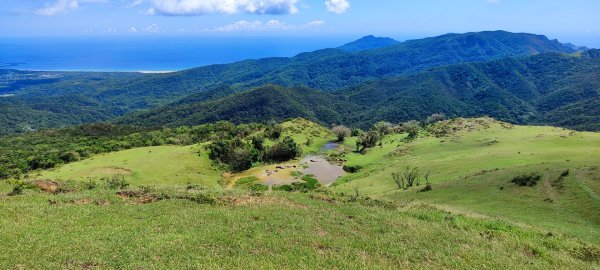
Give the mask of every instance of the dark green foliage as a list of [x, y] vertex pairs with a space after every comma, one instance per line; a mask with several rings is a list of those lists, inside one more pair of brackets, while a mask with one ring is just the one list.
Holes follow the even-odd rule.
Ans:
[[537, 173], [533, 173], [529, 174], [526, 174], [514, 177], [510, 182], [514, 183], [519, 186], [527, 186], [532, 187], [536, 185], [539, 180], [541, 180], [541, 175]]
[[358, 172], [362, 167], [357, 165], [353, 166], [349, 165], [345, 165], [344, 164], [343, 169], [345, 172], [354, 173]]
[[562, 178], [563, 178], [569, 175], [570, 171], [568, 168], [567, 170], [563, 171], [560, 176]]
[[180, 145], [187, 145], [216, 140], [228, 140], [264, 130], [264, 126], [253, 124], [236, 126], [227, 122], [217, 122], [217, 123], [191, 127], [169, 128], [143, 128], [127, 126], [121, 126], [106, 124], [92, 124], [67, 128], [50, 130], [43, 130], [12, 136], [0, 136], [0, 174], [0, 178], [15, 177], [37, 169], [49, 169], [61, 164], [72, 162], [96, 154], [117, 151], [139, 147], [169, 144]]
[[[338, 49], [329, 49], [300, 54], [291, 58], [272, 58], [242, 61], [226, 65], [213, 65], [166, 74], [112, 73], [82, 72], [25, 72], [3, 69], [0, 74], [8, 74], [4, 91], [15, 95], [10, 97], [0, 97], [0, 134], [18, 132], [47, 127], [55, 127], [108, 120], [141, 109], [150, 109], [173, 103], [177, 110], [162, 109], [164, 114], [151, 114], [144, 121], [145, 112], [132, 117], [137, 120], [126, 120], [149, 125], [192, 125], [211, 122], [221, 119], [230, 119], [234, 122], [263, 122], [258, 120], [281, 120], [286, 117], [302, 117], [332, 123], [356, 123], [363, 126], [372, 124], [369, 119], [384, 119], [395, 122], [422, 118], [435, 112], [444, 112], [451, 116], [459, 115], [468, 116], [464, 112], [490, 115], [504, 119], [515, 118], [502, 107], [511, 100], [496, 93], [497, 89], [478, 88], [482, 91], [476, 95], [477, 99], [501, 99], [497, 105], [485, 102], [471, 111], [460, 103], [452, 102], [451, 106], [445, 108], [441, 102], [450, 92], [441, 90], [442, 96], [431, 97], [432, 90], [412, 94], [410, 98], [400, 103], [425, 104], [430, 108], [415, 111], [413, 106], [395, 108], [399, 113], [364, 114], [376, 116], [343, 121], [345, 106], [334, 108], [342, 103], [339, 98], [321, 94], [303, 98], [297, 102], [287, 94], [277, 98], [262, 96], [265, 100], [257, 98], [254, 103], [234, 108], [237, 100], [224, 97], [250, 89], [272, 83], [284, 86], [295, 86], [302, 85], [325, 91], [334, 91], [350, 86], [355, 86], [377, 78], [388, 78], [405, 74], [412, 74], [432, 68], [458, 63], [486, 61], [508, 57], [532, 55], [547, 52], [572, 53], [574, 48], [538, 35], [497, 31], [461, 34], [451, 34], [425, 39], [407, 41], [380, 49], [356, 52], [348, 52]], [[510, 92], [511, 86], [518, 86], [520, 92], [525, 85], [523, 80], [511, 79], [509, 85], [497, 84]], [[376, 42], [358, 41], [359, 49], [381, 47]], [[528, 73], [497, 73], [500, 78], [512, 75], [527, 78]], [[390, 102], [398, 103], [397, 97], [404, 91], [398, 91], [396, 95], [385, 96]], [[210, 102], [226, 98], [224, 109]], [[426, 85], [425, 81], [417, 82], [424, 90], [441, 85]], [[595, 59], [593, 51], [580, 55], [584, 58]], [[473, 76], [454, 75], [468, 80], [475, 79], [477, 74]], [[434, 98], [433, 102], [419, 102], [421, 98]], [[527, 96], [527, 92], [515, 93], [521, 98]], [[491, 107], [488, 112], [479, 112], [478, 109]], [[249, 108], [258, 108], [262, 103], [264, 108], [254, 111]], [[444, 85], [450, 85], [447, 79], [441, 81]], [[197, 103], [203, 104], [199, 113]], [[468, 92], [463, 98], [474, 96]], [[408, 86], [414, 89], [417, 85], [413, 83]], [[463, 85], [458, 84], [457, 89], [462, 90]], [[585, 97], [590, 91], [583, 91]]]
[[9, 196], [15, 196], [20, 195], [22, 194], [24, 190], [33, 188], [32, 187], [31, 184], [21, 181], [17, 181], [14, 185], [12, 190], [6, 195]]
[[287, 161], [295, 158], [301, 155], [301, 149], [291, 137], [286, 137], [277, 142], [270, 147], [267, 148], [265, 153], [264, 158], [269, 161]]
[[252, 145], [254, 148], [255, 149], [259, 151], [263, 151], [264, 149], [264, 139], [262, 136], [258, 135], [253, 137], [252, 136], [251, 142], [252, 140]]
[[214, 142], [208, 146], [210, 159], [215, 160], [227, 165], [233, 172], [238, 172], [246, 170], [252, 167], [252, 163], [257, 160], [257, 155], [256, 155], [253, 147], [239, 139], [235, 139], [233, 140], [220, 140]]
[[272, 124], [268, 125], [265, 131], [266, 136], [269, 138], [274, 140], [279, 139], [283, 131], [283, 128], [278, 124]]

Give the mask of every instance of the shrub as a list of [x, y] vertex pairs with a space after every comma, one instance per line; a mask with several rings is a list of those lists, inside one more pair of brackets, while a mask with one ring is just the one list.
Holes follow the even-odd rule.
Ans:
[[20, 195], [22, 194], [24, 190], [32, 188], [31, 187], [31, 185], [26, 183], [22, 181], [19, 181], [14, 184], [12, 191], [7, 194], [7, 196], [15, 196]]
[[252, 167], [252, 163], [260, 158], [260, 152], [256, 150], [251, 146], [238, 139], [233, 140], [218, 140], [208, 146], [210, 159], [220, 162], [228, 166], [233, 171], [237, 172], [246, 170]]
[[106, 183], [106, 187], [109, 189], [114, 189], [112, 190], [128, 188], [129, 184], [126, 181], [124, 176], [119, 174], [111, 177], [105, 177], [101, 179]]
[[364, 132], [361, 129], [355, 128], [353, 130], [352, 128], [351, 135], [351, 136], [355, 137], [359, 136]]
[[344, 165], [343, 168], [344, 171], [350, 173], [355, 173], [359, 171], [362, 167], [358, 165]]
[[560, 178], [563, 178], [569, 175], [570, 171], [568, 168], [567, 170], [563, 171], [560, 176]]
[[254, 148], [255, 149], [259, 151], [263, 151], [264, 149], [264, 138], [261, 136], [253, 136], [251, 142], [252, 140], [252, 145]]
[[535, 186], [540, 179], [541, 179], [541, 175], [537, 173], [532, 173], [530, 174], [526, 174], [514, 177], [511, 182], [516, 184], [519, 186], [527, 186], [531, 187]]
[[383, 121], [379, 121], [381, 122], [377, 122], [372, 128], [372, 130], [378, 132], [380, 136], [383, 136], [391, 133], [392, 131], [393, 126], [391, 123]]
[[337, 136], [337, 140], [340, 142], [344, 141], [345, 138], [351, 134], [351, 130], [347, 127], [342, 125], [338, 125], [338, 126], [333, 127], [331, 131]]
[[274, 124], [270, 125], [266, 128], [265, 133], [268, 138], [275, 140], [280, 138], [282, 133], [283, 133], [283, 129], [281, 125], [277, 124]]
[[69, 151], [60, 155], [59, 159], [63, 161], [64, 163], [68, 163], [80, 160], [81, 157], [80, 156], [78, 152], [73, 151]]
[[401, 132], [409, 133], [407, 139], [413, 139], [417, 137], [421, 127], [419, 122], [412, 120], [414, 121], [410, 121], [403, 123], [402, 124], [400, 128]]
[[9, 173], [8, 169], [4, 168], [5, 167], [0, 166], [0, 179], [8, 179], [6, 178], [10, 177], [10, 171]]
[[419, 186], [418, 180], [419, 174], [418, 167], [412, 168], [408, 166], [401, 172], [396, 172], [392, 173], [392, 177], [399, 189], [402, 189], [414, 186], [415, 184]]
[[426, 118], [425, 123], [427, 124], [431, 124], [437, 122], [443, 121], [447, 119], [446, 115], [445, 115], [441, 113], [435, 113], [437, 114], [433, 114]]
[[89, 190], [95, 189], [97, 186], [96, 180], [90, 179], [89, 180], [85, 182], [84, 181], [82, 185], [84, 189]]
[[287, 161], [293, 159], [301, 155], [301, 149], [291, 137], [285, 137], [284, 139], [276, 143], [272, 146], [267, 149], [265, 153], [265, 159], [272, 161]]
[[372, 131], [367, 132], [362, 134], [359, 138], [356, 143], [358, 153], [359, 152], [363, 152], [367, 149], [376, 146], [381, 137], [380, 133], [372, 130]]

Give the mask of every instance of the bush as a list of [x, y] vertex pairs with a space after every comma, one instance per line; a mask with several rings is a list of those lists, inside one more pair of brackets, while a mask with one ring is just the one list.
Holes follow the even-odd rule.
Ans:
[[337, 140], [340, 142], [344, 141], [345, 138], [351, 134], [351, 130], [347, 127], [342, 125], [338, 125], [338, 126], [333, 127], [331, 131], [337, 136]]
[[412, 168], [408, 166], [401, 172], [396, 172], [392, 173], [392, 177], [398, 188], [401, 189], [411, 187], [416, 184], [418, 187], [419, 183], [419, 173], [418, 168]]
[[106, 183], [106, 187], [109, 189], [113, 189], [113, 190], [126, 188], [130, 185], [126, 182], [124, 175], [115, 175], [111, 177], [105, 177], [101, 179]]
[[437, 114], [433, 114], [426, 118], [425, 123], [427, 124], [431, 124], [437, 122], [443, 121], [447, 119], [446, 115], [445, 115], [441, 113], [435, 113]]
[[234, 140], [219, 140], [208, 146], [210, 159], [220, 162], [228, 166], [230, 170], [237, 172], [246, 170], [252, 167], [252, 163], [258, 159], [261, 153], [257, 151], [251, 146], [238, 139]]
[[10, 171], [9, 173], [8, 169], [4, 168], [5, 167], [0, 166], [0, 179], [6, 179], [10, 177]]
[[391, 123], [383, 121], [379, 121], [381, 122], [377, 122], [372, 128], [372, 130], [378, 132], [380, 136], [383, 136], [391, 133], [393, 129], [392, 130], [393, 126]]
[[284, 139], [276, 143], [272, 146], [267, 149], [265, 153], [265, 159], [272, 161], [287, 161], [295, 158], [301, 155], [301, 149], [291, 137], [285, 137]]
[[12, 191], [7, 194], [7, 196], [14, 196], [21, 195], [24, 190], [32, 188], [31, 187], [31, 185], [21, 181], [17, 181], [13, 187]]
[[281, 125], [277, 124], [273, 124], [271, 125], [270, 125], [266, 128], [265, 133], [267, 137], [273, 140], [279, 139], [280, 138], [282, 133], [283, 133], [283, 129]]
[[363, 152], [367, 149], [376, 146], [378, 142], [381, 138], [381, 136], [379, 132], [372, 130], [370, 131], [362, 134], [359, 138], [356, 143], [358, 153], [359, 152]]
[[408, 133], [408, 135], [407, 139], [413, 139], [417, 137], [421, 127], [419, 122], [412, 120], [414, 121], [409, 121], [401, 124], [400, 131], [403, 132]]
[[362, 167], [358, 165], [344, 165], [343, 168], [344, 171], [350, 173], [355, 173], [359, 171]]
[[541, 179], [541, 175], [537, 173], [532, 173], [530, 174], [526, 174], [514, 177], [511, 182], [516, 184], [519, 186], [527, 186], [531, 187], [535, 186], [540, 179]]

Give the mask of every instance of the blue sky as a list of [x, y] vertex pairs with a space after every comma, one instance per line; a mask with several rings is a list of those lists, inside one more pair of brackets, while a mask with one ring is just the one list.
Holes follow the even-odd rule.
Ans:
[[304, 35], [309, 36], [359, 36], [371, 34], [402, 39], [430, 36], [452, 32], [456, 33], [487, 30], [503, 30], [544, 34], [562, 41], [600, 48], [600, 1], [596, 0], [352, 0], [0, 0], [0, 36], [53, 36], [118, 35], [122, 36], [171, 35], [208, 36], [214, 35], [239, 36], [243, 35], [268, 36]]

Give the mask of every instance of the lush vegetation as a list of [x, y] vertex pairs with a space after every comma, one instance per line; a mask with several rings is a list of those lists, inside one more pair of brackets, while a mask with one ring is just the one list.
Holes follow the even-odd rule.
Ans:
[[505, 59], [482, 63], [469, 63], [437, 68], [417, 74], [377, 80], [331, 94], [302, 87], [285, 88], [274, 86], [261, 87], [244, 93], [202, 102], [189, 102], [171, 105], [149, 112], [143, 112], [123, 118], [120, 123], [145, 125], [160, 124], [176, 126], [206, 123], [217, 120], [229, 119], [235, 123], [277, 121], [292, 117], [302, 117], [327, 124], [343, 124], [366, 128], [378, 120], [400, 122], [415, 119], [423, 121], [432, 114], [441, 113], [452, 117], [461, 116], [489, 116], [513, 123], [553, 125], [589, 130], [597, 130], [599, 113], [596, 105], [600, 97], [600, 59], [589, 55], [585, 54], [566, 55], [562, 54], [543, 54], [530, 57]]
[[[179, 125], [186, 122], [206, 123], [217, 116], [193, 114], [191, 110], [200, 106], [185, 107], [186, 103], [195, 103], [222, 98], [226, 96], [269, 84], [275, 84], [288, 87], [305, 86], [324, 91], [334, 91], [361, 84], [367, 81], [415, 73], [436, 67], [465, 62], [476, 62], [548, 52], [571, 53], [575, 52], [572, 46], [549, 40], [543, 36], [496, 31], [464, 34], [452, 34], [425, 39], [408, 41], [378, 49], [355, 52], [350, 52], [339, 49], [329, 49], [303, 54], [290, 58], [271, 58], [245, 61], [224, 65], [214, 65], [168, 74], [51, 72], [0, 71], [3, 82], [0, 86], [0, 134], [20, 132], [47, 127], [56, 127], [108, 120], [126, 113], [155, 108], [169, 104], [184, 106], [176, 109], [161, 109], [169, 111], [180, 111], [182, 117], [175, 117]], [[337, 114], [346, 115], [343, 110], [321, 108], [313, 112], [303, 104], [293, 105], [302, 109], [286, 117], [312, 116], [323, 122], [340, 124], [342, 119]], [[487, 114], [507, 120], [514, 116], [502, 112], [505, 100], [491, 100], [493, 111], [475, 111], [478, 115]], [[373, 48], [373, 40], [367, 38], [347, 45], [354, 48]], [[451, 115], [469, 116], [466, 106], [451, 104]], [[362, 115], [343, 123], [370, 126]], [[268, 113], [261, 119], [268, 119], [290, 111], [278, 113]], [[427, 115], [440, 110], [432, 107], [421, 115]], [[438, 106], [444, 103], [432, 97], [431, 104]], [[238, 121], [244, 121], [250, 116], [244, 115], [236, 116]], [[327, 99], [321, 94], [316, 94], [315, 99]], [[416, 113], [398, 116], [408, 119]], [[215, 105], [209, 102], [201, 107], [210, 107]], [[168, 117], [172, 119], [177, 113], [169, 113]], [[345, 102], [334, 102], [339, 106], [344, 106]], [[381, 113], [374, 117], [365, 119], [381, 118]], [[161, 125], [169, 121], [162, 119]], [[312, 98], [302, 98], [307, 102]], [[423, 97], [416, 95], [415, 100]], [[384, 114], [386, 119], [392, 117]], [[227, 102], [234, 99], [216, 102]], [[379, 109], [387, 110], [385, 106]]]

